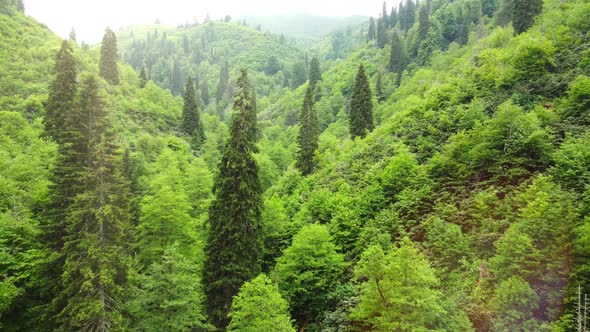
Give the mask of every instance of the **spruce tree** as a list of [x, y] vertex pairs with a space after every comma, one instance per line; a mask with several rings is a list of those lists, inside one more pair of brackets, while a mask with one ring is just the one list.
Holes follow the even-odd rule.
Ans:
[[183, 80], [180, 65], [178, 60], [174, 60], [173, 62], [170, 79], [170, 88], [171, 92], [175, 95], [179, 95], [181, 93], [182, 89], [182, 84]]
[[318, 58], [314, 56], [311, 61], [310, 65], [309, 74], [309, 78], [310, 84], [312, 91], [315, 91], [316, 86], [318, 82], [322, 79], [320, 67]]
[[300, 124], [299, 133], [297, 139], [298, 147], [298, 151], [296, 163], [296, 167], [300, 170], [303, 175], [307, 175], [313, 172], [315, 165], [314, 160], [314, 154], [318, 147], [318, 142], [319, 136], [317, 118], [313, 105], [313, 95], [311, 86], [308, 86], [305, 96], [303, 105], [299, 116]]
[[69, 40], [71, 41], [76, 42], [76, 33], [73, 27], [72, 28], [69, 34]]
[[129, 266], [127, 247], [130, 224], [128, 183], [121, 174], [121, 166], [107, 114], [103, 108], [98, 92], [98, 85], [95, 77], [89, 77], [83, 82], [79, 107], [79, 122], [74, 124], [80, 134], [82, 145], [86, 147], [83, 160], [84, 169], [82, 179], [84, 189], [74, 200], [68, 211], [65, 244], [63, 249], [66, 258], [61, 281], [63, 289], [59, 296], [66, 304], [58, 316], [62, 330], [76, 330], [107, 331], [120, 328], [122, 317], [120, 305], [123, 301]]
[[390, 19], [387, 13], [386, 1], [383, 2], [382, 11], [382, 17], [385, 30], [386, 28], [387, 30], [390, 26]]
[[389, 18], [389, 26], [393, 28], [394, 27], [396, 26], [399, 20], [397, 11], [396, 10], [394, 6], [393, 8], [392, 6], [391, 11]]
[[427, 35], [430, 28], [430, 23], [428, 15], [428, 11], [426, 6], [421, 6], [419, 12], [418, 30], [418, 34], [417, 38], [414, 43], [412, 50], [412, 57], [416, 57], [420, 44], [425, 40]]
[[206, 292], [209, 316], [213, 324], [222, 329], [228, 324], [228, 316], [233, 296], [236, 295], [243, 282], [257, 276], [261, 271], [262, 253], [262, 225], [261, 216], [262, 200], [261, 196], [262, 192], [256, 164], [253, 154], [256, 150], [256, 114], [255, 103], [251, 94], [246, 71], [242, 69], [242, 73], [237, 83], [237, 93], [233, 106], [234, 113], [228, 141], [224, 150], [214, 188], [215, 198], [209, 207], [209, 232], [205, 251], [206, 255], [203, 278]]
[[375, 40], [376, 35], [375, 24], [373, 17], [370, 17], [367, 38], [368, 41], [372, 41]]
[[382, 76], [381, 72], [378, 72], [377, 74], [375, 86], [376, 92], [377, 97], [379, 102], [381, 102], [385, 100], [385, 94], [383, 91], [382, 80]]
[[203, 81], [201, 82], [200, 87], [201, 98], [205, 106], [209, 104], [209, 99], [210, 99], [209, 95], [209, 91], [207, 78], [205, 74], [203, 77]]
[[117, 42], [116, 37], [113, 31], [109, 28], [107, 28], [103, 37], [101, 47], [101, 51], [99, 67], [100, 76], [104, 78], [109, 84], [115, 85], [119, 85], [119, 80], [117, 64], [118, 56]]
[[514, 31], [515, 35], [521, 34], [530, 28], [533, 24], [536, 16], [541, 13], [543, 4], [543, 0], [514, 0], [513, 3], [512, 16]]
[[73, 110], [75, 97], [77, 88], [77, 84], [76, 80], [77, 76], [76, 62], [72, 53], [72, 47], [68, 41], [64, 40], [60, 49], [56, 55], [54, 69], [56, 75], [50, 86], [49, 91], [44, 120], [46, 134], [51, 137], [56, 141], [59, 141], [59, 137], [63, 126], [65, 114]]
[[200, 147], [205, 137], [202, 123], [201, 123], [199, 111], [196, 100], [196, 96], [194, 86], [191, 78], [189, 78], [186, 83], [183, 103], [182, 122], [182, 128], [185, 134], [191, 136], [195, 146]]
[[225, 118], [223, 112], [225, 108], [224, 96], [226, 92], [228, 87], [229, 75], [229, 64], [227, 60], [220, 70], [220, 75], [219, 80], [216, 91], [216, 107], [221, 119]]
[[374, 127], [373, 123], [372, 112], [371, 90], [369, 84], [363, 65], [361, 64], [357, 73], [356, 79], [351, 100], [351, 106], [349, 118], [351, 138], [359, 137], [364, 138], [367, 132], [368, 131], [372, 131]]
[[398, 33], [394, 32], [392, 37], [391, 46], [390, 58], [389, 65], [389, 71], [392, 72], [397, 73], [396, 84], [398, 86], [400, 81], [402, 73], [405, 69], [407, 62], [405, 48], [403, 43]]
[[379, 18], [378, 20], [377, 27], [377, 45], [379, 48], [383, 48], [386, 44], [387, 43], [386, 30], [385, 24], [383, 18]]
[[406, 31], [410, 29], [414, 24], [416, 17], [416, 11], [415, 7], [416, 7], [415, 3], [411, 0], [406, 0], [406, 2], [404, 6], [404, 20], [405, 24], [404, 29]]
[[142, 66], [141, 69], [139, 77], [139, 84], [140, 88], [144, 88], [148, 81], [144, 66]]

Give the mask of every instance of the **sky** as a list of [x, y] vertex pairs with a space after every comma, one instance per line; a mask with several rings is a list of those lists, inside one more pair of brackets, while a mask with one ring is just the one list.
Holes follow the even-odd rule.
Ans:
[[[107, 25], [116, 31], [123, 27], [138, 24], [153, 24], [158, 18], [161, 24], [183, 24], [197, 20], [201, 23], [208, 13], [213, 20], [229, 15], [233, 17], [250, 16], [262, 16], [275, 14], [298, 13], [303, 13], [327, 16], [350, 16], [355, 15], [378, 16], [382, 8], [383, 0], [49, 0], [25, 0], [26, 13], [46, 25], [52, 30], [64, 38], [68, 36], [72, 28], [76, 31], [77, 39], [89, 43], [99, 42]], [[390, 9], [394, 1], [390, 0], [387, 5]]]

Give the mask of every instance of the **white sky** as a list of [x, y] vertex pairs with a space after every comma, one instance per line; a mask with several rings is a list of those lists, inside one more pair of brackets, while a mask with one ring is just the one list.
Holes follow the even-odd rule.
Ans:
[[[246, 16], [262, 16], [272, 14], [297, 13], [305, 13], [329, 16], [348, 16], [357, 15], [378, 16], [382, 7], [383, 0], [202, 0], [25, 0], [26, 13], [46, 25], [55, 32], [63, 37], [67, 37], [72, 27], [76, 30], [78, 40], [93, 43], [100, 41], [106, 27], [110, 26], [115, 31], [122, 27], [137, 24], [147, 24], [154, 23], [157, 17], [162, 24], [181, 24], [198, 19], [201, 23], [208, 12], [213, 20], [229, 14], [233, 17]], [[388, 0], [387, 5], [389, 12], [393, 3], [400, 0]]]

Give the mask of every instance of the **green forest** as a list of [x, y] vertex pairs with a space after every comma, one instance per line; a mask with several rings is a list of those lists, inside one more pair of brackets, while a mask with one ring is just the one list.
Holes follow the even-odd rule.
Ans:
[[64, 40], [29, 15], [23, 0], [0, 0], [0, 331], [180, 331], [311, 332], [380, 331], [403, 332], [442, 331], [519, 331], [590, 332], [590, 2], [586, 0], [408, 0], [384, 3], [377, 18], [357, 16], [340, 21], [311, 16], [300, 18], [225, 18], [175, 26], [162, 24], [138, 25], [115, 31], [105, 26], [103, 41], [95, 45], [77, 41], [75, 30]]

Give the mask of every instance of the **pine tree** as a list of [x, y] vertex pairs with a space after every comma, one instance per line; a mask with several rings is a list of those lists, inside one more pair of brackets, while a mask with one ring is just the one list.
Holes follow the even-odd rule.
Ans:
[[406, 32], [408, 30], [414, 25], [416, 17], [416, 7], [415, 3], [411, 0], [406, 0], [406, 2], [403, 8], [404, 8], [404, 23], [405, 23], [403, 28]]
[[512, 16], [514, 31], [516, 35], [520, 34], [524, 32], [530, 28], [533, 24], [536, 16], [541, 13], [543, 4], [543, 0], [514, 0], [512, 10]]
[[387, 41], [386, 30], [385, 24], [383, 18], [379, 18], [378, 20], [377, 27], [377, 47], [382, 48], [386, 45]]
[[220, 76], [216, 92], [216, 107], [221, 119], [225, 118], [223, 113], [226, 105], [223, 98], [228, 88], [229, 74], [229, 64], [227, 60], [220, 70]]
[[312, 91], [315, 91], [316, 86], [318, 82], [322, 79], [320, 67], [318, 58], [314, 56], [311, 61], [309, 71], [309, 78], [310, 84]]
[[391, 44], [391, 48], [389, 66], [389, 71], [392, 72], [397, 73], [396, 85], [399, 85], [402, 73], [405, 69], [407, 62], [405, 48], [403, 43], [398, 33], [394, 31], [392, 38]]
[[202, 144], [205, 138], [203, 126], [200, 117], [200, 113], [197, 104], [194, 86], [191, 78], [189, 78], [186, 83], [184, 96], [183, 97], [183, 111], [182, 115], [183, 119], [182, 126], [184, 133], [192, 137], [195, 147], [199, 148]]
[[140, 88], [144, 88], [148, 81], [144, 66], [142, 66], [141, 69], [139, 77], [139, 84]]
[[238, 291], [243, 282], [256, 276], [261, 272], [262, 252], [262, 228], [261, 215], [262, 201], [261, 196], [262, 192], [256, 164], [253, 155], [256, 150], [256, 114], [255, 103], [251, 94], [246, 71], [242, 69], [242, 73], [237, 83], [238, 90], [233, 105], [234, 112], [229, 139], [224, 150], [214, 188], [215, 198], [209, 209], [209, 229], [206, 250], [206, 258], [204, 268], [204, 284], [206, 289], [209, 318], [219, 328], [224, 328], [228, 323], [227, 317], [233, 297]]
[[54, 70], [56, 75], [50, 86], [46, 108], [46, 113], [44, 119], [46, 133], [56, 141], [59, 141], [59, 137], [64, 123], [65, 114], [72, 111], [74, 107], [74, 103], [77, 87], [77, 65], [72, 53], [72, 47], [68, 41], [64, 40], [60, 49], [56, 55]]
[[118, 68], [117, 67], [118, 53], [116, 36], [113, 31], [109, 28], [107, 28], [103, 37], [101, 47], [101, 53], [99, 67], [100, 76], [104, 78], [109, 84], [115, 85], [119, 84]]
[[372, 112], [371, 92], [369, 84], [363, 65], [361, 64], [358, 70], [351, 100], [351, 106], [349, 119], [351, 138], [359, 137], [364, 138], [367, 132], [368, 131], [372, 131], [374, 127], [373, 123]]
[[374, 41], [376, 37], [375, 23], [373, 17], [370, 17], [367, 38], [368, 41]]
[[390, 19], [387, 13], [386, 1], [383, 2], [382, 11], [382, 17], [385, 30], [386, 28], [387, 30], [390, 26]]
[[313, 172], [315, 166], [314, 159], [314, 154], [318, 147], [318, 142], [319, 136], [317, 118], [313, 105], [313, 95], [311, 86], [308, 86], [305, 96], [304, 102], [299, 116], [300, 122], [299, 134], [297, 138], [298, 146], [298, 151], [296, 165], [303, 175], [307, 175]]
[[122, 317], [120, 305], [123, 301], [129, 266], [127, 249], [125, 244], [128, 239], [130, 224], [128, 183], [122, 177], [120, 160], [113, 143], [114, 139], [107, 114], [103, 108], [98, 92], [97, 80], [93, 77], [88, 77], [83, 83], [80, 99], [79, 121], [76, 125], [83, 143], [87, 148], [84, 154], [83, 190], [74, 200], [68, 212], [66, 241], [63, 249], [66, 259], [61, 281], [63, 289], [59, 297], [67, 303], [58, 317], [63, 330], [74, 330], [107, 331], [119, 328]]
[[427, 35], [430, 28], [430, 23], [428, 15], [427, 6], [421, 6], [419, 11], [418, 30], [418, 34], [416, 39], [412, 48], [412, 53], [411, 55], [413, 58], [416, 57], [421, 43], [425, 40]]
[[406, 31], [407, 19], [406, 10], [404, 6], [403, 2], [402, 0], [399, 4], [398, 16], [399, 26], [402, 31]]
[[395, 8], [396, 7], [392, 7], [389, 19], [389, 26], [393, 28], [394, 27], [396, 26], [399, 20], [398, 14]]

